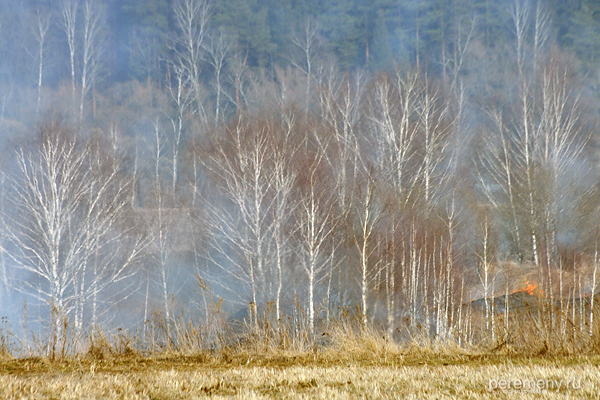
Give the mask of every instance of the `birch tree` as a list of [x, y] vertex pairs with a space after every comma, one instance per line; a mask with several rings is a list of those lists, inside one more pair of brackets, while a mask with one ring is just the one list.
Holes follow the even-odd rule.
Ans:
[[457, 114], [453, 115], [448, 101], [443, 98], [440, 88], [429, 82], [426, 75], [423, 83], [425, 87], [420, 96], [417, 109], [418, 121], [418, 137], [421, 141], [420, 145], [421, 149], [417, 149], [423, 159], [414, 181], [420, 181], [423, 188], [423, 195], [425, 203], [430, 207], [434, 206], [436, 201], [440, 201], [440, 195], [447, 186], [452, 175], [452, 161], [454, 154], [453, 144], [451, 136], [457, 123], [460, 119], [460, 112], [463, 106], [459, 100]]
[[371, 286], [380, 273], [381, 265], [381, 261], [373, 261], [373, 256], [377, 251], [377, 241], [376, 228], [379, 221], [381, 211], [381, 207], [378, 207], [375, 183], [374, 178], [367, 173], [364, 184], [359, 190], [358, 198], [355, 205], [354, 215], [356, 219], [354, 233], [354, 242], [359, 258], [361, 305], [362, 319], [363, 327], [367, 327], [368, 317], [368, 305], [367, 303]]
[[[174, 78], [174, 82], [168, 80], [167, 86], [172, 102], [175, 107], [175, 116], [169, 118], [174, 136], [173, 147], [171, 162], [171, 181], [172, 185], [171, 190], [174, 199], [178, 182], [178, 175], [179, 167], [178, 165], [182, 138], [185, 126], [188, 121], [193, 101], [193, 97], [188, 89], [188, 78], [184, 69], [181, 65], [175, 64], [172, 66]], [[194, 173], [197, 167], [194, 165]], [[194, 182], [198, 181], [195, 178]]]
[[301, 53], [300, 60], [294, 62], [294, 64], [305, 76], [306, 81], [305, 86], [305, 118], [308, 117], [311, 90], [313, 83], [314, 74], [316, 69], [316, 59], [315, 54], [318, 48], [317, 33], [317, 27], [315, 23], [309, 20], [307, 20], [303, 25], [302, 33], [294, 33], [292, 40], [293, 44], [299, 49]]
[[50, 325], [57, 336], [61, 335], [61, 322], [74, 316], [76, 329], [81, 330], [85, 303], [92, 299], [92, 320], [97, 318], [99, 296], [114, 285], [130, 278], [135, 271], [131, 269], [138, 257], [142, 246], [133, 233], [122, 225], [124, 214], [129, 203], [130, 182], [122, 178], [120, 164], [109, 155], [76, 138], [64, 127], [55, 122], [49, 122], [42, 126], [37, 146], [30, 150], [20, 149], [17, 154], [18, 175], [11, 177], [10, 203], [12, 209], [3, 217], [4, 229], [7, 240], [4, 250], [20, 279], [17, 289], [48, 305]]
[[38, 46], [37, 59], [38, 57], [38, 74], [37, 85], [38, 89], [36, 110], [36, 114], [39, 114], [41, 101], [41, 96], [43, 83], [44, 61], [44, 55], [47, 44], [47, 38], [51, 23], [51, 17], [49, 13], [43, 14], [43, 13], [39, 7], [34, 14], [34, 26], [33, 30]]
[[80, 124], [83, 120], [84, 106], [86, 97], [90, 90], [93, 86], [98, 75], [99, 69], [99, 59], [102, 49], [101, 37], [102, 33], [103, 16], [100, 7], [100, 3], [96, 0], [86, 0], [83, 6], [83, 17], [81, 77], [79, 112], [79, 118]]
[[274, 199], [272, 208], [273, 218], [272, 234], [274, 245], [274, 262], [277, 273], [277, 285], [275, 301], [276, 313], [276, 318], [279, 323], [281, 316], [281, 300], [285, 274], [292, 259], [292, 236], [289, 232], [298, 203], [294, 196], [294, 190], [298, 175], [298, 171], [294, 169], [293, 164], [289, 162], [297, 156], [298, 146], [294, 140], [296, 125], [296, 117], [293, 112], [282, 110], [281, 114], [283, 115], [281, 126], [278, 128], [282, 130], [282, 140], [275, 145], [272, 169], [274, 177], [273, 182]]
[[410, 199], [414, 188], [414, 175], [409, 174], [410, 162], [414, 155], [414, 145], [419, 127], [416, 123], [418, 103], [421, 89], [416, 74], [410, 74], [404, 78], [398, 70], [392, 77], [383, 77], [375, 81], [372, 94], [369, 100], [369, 109], [368, 118], [372, 124], [371, 131], [377, 146], [376, 161], [385, 179], [389, 181], [398, 197], [399, 202], [406, 204]]
[[319, 151], [307, 159], [307, 164], [301, 178], [300, 197], [296, 218], [298, 243], [297, 251], [306, 280], [307, 294], [308, 322], [309, 334], [314, 335], [315, 331], [316, 309], [316, 286], [332, 272], [327, 270], [331, 265], [331, 259], [335, 252], [330, 249], [329, 242], [332, 238], [332, 234], [339, 221], [336, 215], [334, 191], [329, 178], [322, 167], [323, 159], [323, 151]]
[[485, 326], [487, 331], [492, 333], [492, 341], [495, 333], [493, 323], [494, 320], [492, 299], [495, 294], [492, 289], [496, 278], [493, 261], [491, 257], [494, 251], [491, 238], [492, 234], [487, 210], [483, 210], [483, 221], [480, 222], [481, 236], [481, 247], [477, 253], [479, 260], [479, 266], [477, 270], [478, 277], [483, 289], [483, 297], [485, 304]]
[[222, 30], [211, 36], [206, 42], [204, 47], [208, 64], [213, 68], [213, 83], [215, 92], [214, 117], [214, 124], [215, 126], [222, 122], [224, 111], [222, 105], [224, 94], [225, 75], [227, 64], [233, 44], [233, 43], [225, 34]]
[[[268, 283], [273, 281], [270, 266], [272, 244], [273, 188], [275, 177], [271, 172], [273, 154], [269, 136], [273, 133], [264, 125], [252, 123], [247, 116], [241, 115], [232, 127], [228, 127], [215, 139], [211, 149], [204, 160], [208, 173], [215, 181], [224, 202], [222, 206], [211, 205], [213, 219], [210, 223], [214, 233], [212, 262], [225, 276], [224, 288], [240, 301], [244, 300], [243, 292], [236, 284], [249, 289], [251, 302], [255, 308], [272, 297]], [[255, 313], [253, 323], [258, 326]]]
[[[166, 327], [167, 342], [172, 345], [171, 327], [172, 321], [172, 299], [178, 290], [178, 286], [175, 282], [179, 275], [179, 264], [173, 259], [176, 245], [185, 240], [180, 233], [185, 228], [177, 223], [177, 216], [183, 213], [175, 208], [172, 193], [165, 184], [162, 170], [165, 159], [166, 142], [160, 121], [157, 117], [153, 123], [154, 131], [154, 142], [151, 149], [153, 153], [152, 158], [153, 163], [152, 180], [152, 195], [150, 203], [145, 212], [146, 223], [148, 228], [150, 257], [154, 260], [154, 267], [152, 283], [158, 293]], [[144, 322], [148, 317], [148, 304], [146, 304], [144, 314]], [[150, 280], [150, 273], [146, 278]]]
[[358, 138], [364, 113], [363, 106], [365, 91], [364, 77], [359, 73], [347, 76], [340, 80], [336, 75], [337, 71], [333, 70], [327, 78], [319, 94], [322, 118], [327, 127], [331, 129], [334, 135], [334, 146], [337, 150], [335, 154], [327, 155], [327, 160], [334, 172], [338, 181], [336, 185], [340, 192], [341, 211], [346, 212], [351, 202], [351, 189], [358, 173], [359, 158], [361, 157]]
[[61, 28], [65, 34], [69, 52], [70, 70], [71, 82], [72, 98], [71, 100], [74, 107], [76, 98], [76, 67], [75, 63], [77, 46], [76, 45], [76, 33], [78, 9], [79, 4], [78, 0], [63, 0], [61, 7], [61, 13], [60, 24]]
[[209, 22], [210, 10], [208, 2], [203, 0], [178, 0], [174, 6], [174, 11], [175, 21], [178, 32], [173, 49], [177, 63], [179, 63], [186, 73], [189, 84], [195, 100], [195, 114], [205, 125], [208, 121], [208, 116], [204, 106], [204, 97], [202, 81], [202, 75], [203, 71], [202, 64], [205, 58], [204, 49]]
[[[129, 200], [132, 188], [132, 180], [128, 177], [123, 178], [123, 155], [118, 147], [116, 135], [107, 139], [94, 137], [87, 145], [85, 150], [88, 158], [87, 165], [91, 172], [91, 177], [86, 186], [86, 196], [83, 210], [83, 225], [84, 235], [82, 239], [83, 260], [76, 281], [76, 307], [74, 319], [75, 326], [78, 332], [82, 331], [84, 321], [88, 321], [95, 327], [101, 322], [100, 317], [105, 317], [112, 307], [110, 305], [125, 301], [129, 298], [134, 284], [132, 278], [137, 272], [136, 266], [146, 245], [146, 240], [134, 225], [125, 225], [131, 213]], [[118, 290], [112, 289], [121, 284]], [[86, 318], [85, 312], [91, 314]], [[108, 322], [106, 317], [102, 322]]]

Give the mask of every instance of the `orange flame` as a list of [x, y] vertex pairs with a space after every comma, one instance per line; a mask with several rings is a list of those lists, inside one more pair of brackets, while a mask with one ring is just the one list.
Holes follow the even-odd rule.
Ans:
[[524, 287], [523, 287], [512, 292], [510, 293], [512, 294], [521, 292], [525, 292], [529, 294], [530, 295], [535, 295], [533, 294], [539, 291], [539, 288], [537, 284], [538, 283], [529, 282], [529, 280], [527, 280]]

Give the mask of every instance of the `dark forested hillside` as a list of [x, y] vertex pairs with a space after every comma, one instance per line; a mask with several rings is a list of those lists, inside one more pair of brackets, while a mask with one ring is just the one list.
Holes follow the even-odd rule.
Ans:
[[[98, 326], [136, 328], [144, 334], [159, 325], [166, 338], [186, 318], [212, 326], [215, 312], [243, 318], [258, 329], [259, 320], [286, 321], [312, 338], [331, 318], [354, 311], [364, 326], [374, 322], [394, 338], [417, 336], [466, 342], [497, 335], [498, 313], [510, 314], [508, 305], [499, 312], [485, 299], [499, 298], [535, 285], [544, 328], [571, 337], [593, 333], [600, 276], [599, 128], [600, 90], [600, 7], [592, 0], [563, 1], [423, 0], [392, 1], [126, 0], [0, 0], [0, 312], [28, 329], [57, 338], [66, 324], [79, 333]], [[480, 307], [467, 306], [478, 298]]]
[[[511, 11], [518, 2], [491, 0], [411, 0], [401, 1], [379, 0], [369, 2], [341, 0], [329, 1], [289, 1], [215, 0], [210, 2], [210, 31], [224, 31], [236, 50], [245, 57], [248, 67], [271, 69], [290, 65], [294, 35], [299, 35], [308, 21], [314, 24], [319, 45], [341, 68], [353, 70], [359, 68], [374, 71], [391, 67], [393, 63], [413, 63], [419, 60], [438, 72], [450, 69], [468, 36], [488, 50], [498, 51], [510, 44], [515, 31], [511, 26]], [[160, 63], [167, 62], [170, 43], [179, 30], [174, 10], [175, 0], [107, 0], [94, 3], [102, 15], [102, 41], [107, 49], [102, 61], [109, 62], [108, 72], [112, 81], [145, 80]], [[49, 70], [62, 69], [57, 66], [67, 61], [61, 58], [68, 51], [62, 25], [64, 0], [30, 0], [17, 3], [4, 0], [0, 4], [2, 14], [3, 52], [11, 55], [2, 61], [3, 71], [12, 75], [29, 72], [35, 77], [36, 40], [35, 15], [39, 11], [50, 23], [47, 48], [56, 58], [56, 64], [47, 66]], [[547, 24], [540, 28], [551, 29], [549, 39], [565, 50], [576, 54], [587, 72], [597, 69], [600, 43], [600, 7], [593, 0], [541, 0], [528, 5], [530, 17], [542, 13]], [[65, 71], [54, 76], [53, 83], [57, 85]], [[528, 34], [535, 35], [535, 24], [528, 28]], [[15, 68], [14, 63], [19, 63], [27, 68]]]

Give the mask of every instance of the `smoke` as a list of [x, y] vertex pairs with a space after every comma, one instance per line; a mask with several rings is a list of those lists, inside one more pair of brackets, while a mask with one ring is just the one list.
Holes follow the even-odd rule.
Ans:
[[[597, 95], [587, 74], [597, 62], [595, 44], [587, 57], [581, 50], [594, 26], [549, 4], [543, 16], [534, 6], [498, 1], [448, 4], [414, 1], [372, 5], [366, 2], [322, 2], [310, 10], [302, 1], [279, 8], [243, 0], [210, 3], [194, 0], [141, 4], [109, 2], [87, 16], [99, 19], [96, 34], [86, 33], [84, 1], [76, 11], [71, 48], [64, 23], [64, 3], [36, 1], [13, 4], [0, 0], [0, 133], [1, 165], [0, 308], [15, 332], [24, 329], [26, 303], [27, 329], [41, 335], [52, 330], [54, 308], [61, 298], [62, 313], [83, 331], [95, 324], [144, 330], [157, 315], [172, 323], [178, 318], [205, 322], [212, 302], [222, 299], [224, 313], [244, 319], [252, 301], [262, 313], [272, 309], [315, 324], [358, 304], [363, 319], [380, 323], [390, 330], [423, 326], [434, 335], [461, 328], [455, 314], [468, 300], [522, 290], [550, 293], [550, 279], [532, 279], [533, 272], [556, 279], [564, 269], [583, 282], [581, 291], [594, 291], [591, 267], [598, 241]], [[45, 4], [52, 19], [42, 59], [32, 29], [32, 15]], [[52, 151], [50, 138], [69, 131], [77, 145]], [[523, 30], [517, 29], [510, 12], [522, 11]], [[571, 25], [545, 19], [550, 15], [562, 15]], [[66, 127], [48, 133], [48, 125]]]

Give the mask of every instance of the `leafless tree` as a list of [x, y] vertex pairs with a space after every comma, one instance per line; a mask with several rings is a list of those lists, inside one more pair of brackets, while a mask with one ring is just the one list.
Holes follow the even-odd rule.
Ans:
[[76, 31], [79, 0], [63, 0], [61, 7], [61, 14], [60, 25], [66, 36], [69, 52], [72, 96], [72, 103], [75, 104], [76, 94], [76, 88], [75, 83], [76, 77], [76, 69], [75, 60], [77, 47], [76, 44]]
[[387, 213], [388, 221], [383, 224], [384, 233], [380, 235], [379, 241], [381, 242], [379, 248], [381, 256], [382, 268], [384, 274], [387, 320], [387, 332], [388, 338], [393, 338], [396, 323], [397, 305], [396, 295], [397, 287], [397, 271], [401, 269], [398, 265], [399, 261], [403, 258], [401, 254], [401, 249], [398, 231], [397, 221], [395, 221], [393, 213]]
[[534, 51], [533, 60], [533, 73], [534, 75], [538, 73], [538, 67], [540, 60], [540, 56], [543, 55], [544, 46], [548, 43], [550, 36], [550, 30], [551, 20], [549, 14], [544, 8], [541, 1], [537, 0], [536, 5], [534, 27], [534, 32], [533, 47]]
[[[171, 164], [172, 176], [172, 196], [175, 196], [176, 189], [178, 181], [178, 169], [179, 154], [184, 127], [188, 121], [190, 111], [193, 101], [193, 97], [188, 89], [187, 76], [183, 67], [177, 64], [172, 66], [174, 78], [174, 82], [167, 82], [167, 87], [172, 101], [175, 107], [175, 116], [169, 118], [172, 127], [174, 139]], [[196, 170], [194, 165], [194, 171]]]
[[454, 126], [460, 119], [461, 103], [453, 116], [450, 105], [443, 97], [439, 88], [429, 84], [427, 76], [424, 81], [425, 88], [420, 96], [417, 109], [418, 123], [417, 133], [422, 142], [422, 162], [415, 179], [422, 182], [424, 193], [424, 202], [431, 207], [439, 197], [439, 193], [446, 187], [452, 175], [452, 165], [451, 161], [454, 155], [453, 142], [450, 137], [454, 130]]
[[98, 75], [99, 57], [102, 50], [102, 45], [101, 40], [103, 19], [102, 11], [100, 8], [100, 3], [96, 0], [86, 0], [83, 6], [83, 24], [81, 78], [81, 86], [79, 110], [79, 121], [82, 122], [83, 118], [85, 99], [89, 91], [93, 86]]
[[[531, 39], [528, 34], [530, 24], [528, 10], [525, 5], [517, 4], [513, 9], [513, 19], [516, 38], [516, 55], [517, 97], [508, 112], [490, 111], [491, 130], [483, 135], [483, 149], [479, 158], [481, 187], [492, 207], [510, 223], [510, 234], [513, 240], [513, 253], [521, 263], [532, 263], [538, 271], [538, 281], [549, 300], [545, 307], [553, 301], [557, 291], [563, 305], [565, 272], [560, 256], [558, 237], [559, 231], [571, 225], [563, 216], [573, 212], [570, 205], [584, 200], [574, 200], [561, 186], [569, 181], [569, 175], [581, 160], [590, 137], [590, 133], [582, 122], [580, 92], [572, 79], [572, 68], [564, 62], [557, 50], [546, 51], [544, 45], [548, 38], [548, 18], [538, 7], [535, 17], [535, 28]], [[557, 323], [564, 334], [566, 314], [561, 309], [561, 317], [557, 319], [553, 309], [548, 308], [547, 330]], [[532, 47], [536, 58], [532, 61], [525, 56]]]
[[219, 32], [209, 37], [204, 46], [206, 53], [207, 62], [213, 69], [214, 80], [213, 84], [216, 92], [215, 106], [214, 124], [218, 125], [221, 121], [223, 117], [222, 115], [225, 110], [222, 110], [222, 101], [224, 89], [224, 74], [226, 71], [227, 62], [233, 45], [233, 43], [221, 29]]
[[368, 118], [372, 123], [372, 132], [377, 148], [376, 158], [385, 179], [389, 181], [402, 202], [408, 202], [414, 187], [414, 178], [409, 175], [409, 163], [414, 156], [414, 143], [416, 139], [418, 127], [416, 123], [417, 116], [416, 112], [421, 89], [416, 74], [410, 74], [405, 78], [398, 72], [392, 77], [396, 79], [384, 77], [375, 81], [370, 101]]
[[523, 261], [520, 217], [518, 197], [520, 193], [518, 166], [519, 161], [514, 154], [515, 148], [514, 138], [509, 134], [504, 124], [503, 117], [499, 111], [492, 111], [488, 114], [493, 122], [494, 132], [484, 131], [482, 147], [478, 155], [480, 169], [478, 177], [482, 191], [494, 209], [499, 210], [506, 207], [509, 212], [513, 235], [513, 251], [516, 255], [519, 262]]
[[[130, 178], [123, 179], [122, 151], [119, 147], [115, 128], [109, 138], [93, 138], [86, 148], [89, 157], [87, 166], [92, 172], [91, 180], [87, 184], [88, 197], [85, 205], [84, 224], [85, 235], [83, 244], [84, 258], [79, 275], [76, 279], [77, 305], [75, 312], [75, 325], [79, 332], [83, 329], [84, 314], [87, 303], [91, 301], [90, 321], [93, 327], [100, 322], [101, 295], [107, 293], [108, 289], [131, 278], [138, 270], [132, 268], [139, 260], [147, 242], [134, 225], [126, 225], [130, 214], [129, 203], [132, 182]], [[133, 283], [129, 283], [110, 296], [115, 302], [128, 300]], [[109, 311], [111, 307], [105, 307], [104, 314]]]
[[242, 55], [236, 48], [230, 61], [230, 70], [231, 72], [228, 76], [231, 85], [234, 89], [235, 93], [233, 97], [226, 91], [224, 95], [228, 96], [230, 102], [234, 104], [237, 110], [243, 110], [247, 108], [249, 102], [246, 87], [248, 83], [248, 73], [247, 58], [248, 54]]
[[333, 146], [337, 151], [330, 155], [326, 155], [326, 159], [335, 173], [338, 181], [336, 186], [340, 191], [340, 199], [342, 211], [346, 212], [350, 202], [351, 192], [358, 170], [361, 154], [359, 135], [363, 114], [363, 101], [365, 89], [364, 77], [359, 73], [348, 76], [340, 80], [336, 75], [339, 71], [333, 70], [326, 78], [323, 86], [319, 92], [320, 112], [324, 123], [334, 134]]
[[301, 52], [301, 60], [293, 61], [294, 65], [301, 71], [304, 73], [306, 79], [305, 98], [305, 117], [307, 117], [309, 109], [311, 89], [313, 84], [312, 80], [316, 71], [316, 52], [318, 47], [317, 34], [317, 27], [315, 23], [309, 20], [307, 20], [303, 25], [302, 32], [298, 34], [294, 33], [292, 41], [298, 48]]
[[273, 218], [272, 234], [274, 245], [274, 261], [277, 274], [277, 285], [275, 302], [277, 322], [281, 320], [281, 301], [284, 278], [292, 257], [292, 245], [291, 236], [288, 231], [298, 203], [294, 197], [294, 187], [298, 174], [289, 161], [294, 159], [298, 150], [294, 144], [293, 136], [295, 133], [296, 117], [293, 112], [282, 110], [282, 124], [280, 128], [284, 131], [282, 139], [275, 147], [273, 161], [273, 185], [274, 198], [272, 210]]
[[598, 250], [596, 247], [594, 254], [592, 281], [591, 287], [590, 302], [589, 328], [589, 334], [592, 334], [594, 318], [595, 313], [594, 306], [596, 292], [598, 285], [598, 267], [600, 260]]
[[[403, 255], [393, 264], [399, 264], [402, 278], [402, 291], [410, 318], [410, 329], [414, 333], [420, 319], [424, 324], [427, 333], [431, 332], [431, 323], [435, 322], [435, 334], [440, 338], [445, 337], [451, 331], [454, 312], [454, 240], [458, 211], [454, 206], [443, 207], [448, 204], [456, 204], [449, 196], [455, 167], [456, 149], [453, 135], [459, 131], [464, 99], [457, 91], [446, 93], [426, 76], [418, 73], [403, 74], [398, 71], [393, 75], [381, 76], [374, 80], [368, 98], [369, 137], [377, 146], [371, 156], [393, 199], [389, 202], [390, 212], [406, 214], [404, 222], [407, 233], [401, 238], [393, 237], [394, 246]], [[387, 279], [395, 279], [391, 271], [384, 271]], [[390, 295], [396, 282], [388, 281]], [[393, 312], [389, 311], [389, 320], [393, 321]], [[446, 227], [439, 226], [441, 221], [445, 221]], [[385, 259], [383, 265], [391, 265]]]
[[[184, 240], [181, 233], [185, 228], [177, 218], [185, 213], [175, 207], [172, 192], [165, 188], [164, 179], [162, 172], [165, 156], [166, 142], [160, 119], [156, 118], [153, 122], [154, 132], [154, 142], [152, 148], [153, 155], [152, 188], [151, 200], [143, 211], [148, 231], [150, 257], [155, 260], [152, 282], [159, 294], [162, 311], [165, 319], [167, 340], [172, 340], [171, 334], [172, 314], [172, 304], [171, 300], [178, 290], [175, 282], [179, 272], [179, 267], [173, 258], [176, 246]], [[145, 322], [148, 317], [148, 303], [146, 303], [144, 314]], [[149, 270], [147, 285], [147, 291], [149, 290], [150, 274]]]
[[63, 127], [53, 121], [41, 127], [38, 145], [31, 150], [20, 149], [17, 154], [18, 174], [11, 178], [11, 212], [3, 216], [3, 226], [7, 241], [5, 250], [12, 266], [23, 278], [15, 288], [48, 304], [51, 325], [58, 336], [63, 318], [74, 317], [76, 329], [82, 329], [83, 309], [88, 300], [92, 300], [92, 319], [96, 319], [98, 307], [98, 295], [114, 285], [127, 279], [135, 272], [131, 267], [137, 259], [143, 246], [133, 233], [121, 224], [129, 202], [130, 183], [122, 178], [120, 162], [90, 144], [78, 140]]
[[316, 314], [315, 310], [317, 285], [331, 273], [328, 269], [332, 265], [331, 260], [335, 253], [335, 247], [332, 251], [329, 245], [333, 233], [339, 222], [339, 217], [336, 213], [335, 202], [335, 189], [331, 187], [332, 183], [323, 168], [323, 152], [319, 151], [307, 159], [308, 163], [301, 178], [301, 190], [296, 219], [298, 238], [297, 251], [303, 271], [306, 275], [308, 319], [308, 328], [311, 335], [315, 334], [315, 326]]
[[493, 251], [491, 236], [492, 235], [489, 217], [487, 210], [483, 210], [483, 221], [480, 222], [481, 226], [481, 249], [477, 253], [480, 265], [477, 271], [478, 276], [483, 289], [483, 297], [485, 304], [485, 320], [486, 330], [491, 333], [493, 338], [495, 333], [493, 324], [494, 320], [492, 306], [492, 299], [495, 294], [492, 289], [494, 283], [496, 279], [496, 273], [491, 255]]
[[210, 11], [208, 2], [203, 0], [180, 0], [175, 3], [174, 10], [175, 20], [179, 35], [176, 37], [173, 49], [176, 55], [176, 60], [186, 73], [188, 81], [194, 94], [196, 105], [196, 114], [206, 125], [208, 116], [204, 107], [204, 98], [202, 82], [202, 65], [205, 56], [203, 47], [205, 43], [208, 27]]
[[[473, 38], [474, 32], [477, 25], [478, 19], [477, 17], [473, 17], [469, 18], [469, 26], [465, 30], [461, 19], [457, 24], [456, 42], [454, 48], [454, 57], [452, 61], [452, 67], [453, 65], [451, 90], [456, 90], [459, 86], [459, 77], [465, 61], [470, 44]], [[444, 66], [444, 75], [446, 69]]]
[[[516, 124], [519, 128], [521, 142], [519, 146], [521, 153], [520, 157], [524, 167], [524, 174], [527, 190], [527, 199], [529, 207], [529, 214], [528, 218], [531, 225], [535, 221], [537, 213], [533, 185], [535, 140], [533, 131], [535, 124], [535, 106], [532, 102], [534, 94], [531, 85], [531, 74], [527, 71], [526, 54], [528, 50], [527, 41], [527, 29], [529, 25], [529, 10], [526, 4], [516, 1], [512, 11], [512, 17], [514, 26], [516, 63], [519, 85], [520, 108], [518, 111]], [[540, 267], [539, 243], [541, 239], [536, 229], [531, 229], [531, 249], [534, 265]], [[541, 35], [543, 33], [539, 24], [541, 16], [539, 12], [536, 19], [535, 40], [534, 46], [541, 45], [544, 39]], [[534, 51], [534, 55], [538, 55], [537, 47]]]
[[153, 84], [160, 85], [160, 78], [158, 77], [161, 72], [161, 63], [163, 56], [161, 47], [164, 43], [165, 37], [159, 33], [157, 33], [152, 29], [145, 27], [135, 27], [131, 35], [132, 53], [135, 58], [140, 64], [149, 83], [152, 84], [153, 79], [159, 80]]
[[38, 8], [35, 13], [34, 20], [35, 24], [33, 29], [36, 40], [38, 44], [38, 94], [37, 99], [36, 114], [38, 114], [40, 110], [42, 86], [43, 84], [44, 58], [44, 54], [47, 44], [47, 39], [49, 30], [51, 23], [51, 15], [48, 13], [44, 13]]
[[[227, 203], [221, 206], [211, 205], [213, 219], [210, 223], [214, 234], [213, 247], [218, 257], [211, 256], [212, 261], [229, 280], [225, 288], [241, 301], [243, 292], [233, 286], [241, 284], [250, 289], [251, 300], [255, 307], [273, 297], [264, 284], [272, 282], [270, 267], [272, 235], [273, 187], [276, 177], [271, 172], [273, 156], [268, 129], [264, 126], [255, 125], [249, 121], [248, 117], [241, 115], [232, 127], [227, 127], [213, 143], [213, 148], [204, 159], [205, 165]], [[253, 321], [257, 325], [256, 314]]]

